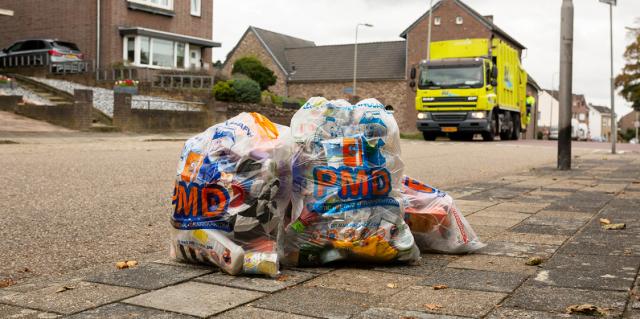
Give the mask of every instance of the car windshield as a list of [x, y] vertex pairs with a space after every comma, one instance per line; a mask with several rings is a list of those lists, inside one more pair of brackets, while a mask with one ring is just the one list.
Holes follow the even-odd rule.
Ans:
[[63, 48], [67, 48], [73, 50], [80, 51], [78, 47], [75, 43], [59, 41], [55, 41], [54, 44], [56, 47]]
[[456, 65], [443, 65], [441, 66], [423, 66], [421, 70], [419, 86], [422, 89], [453, 88], [478, 88], [483, 86], [483, 69], [482, 65]]

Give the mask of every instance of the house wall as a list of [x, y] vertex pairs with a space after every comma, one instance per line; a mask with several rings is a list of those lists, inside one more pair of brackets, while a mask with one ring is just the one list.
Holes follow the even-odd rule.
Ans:
[[[143, 27], [168, 32], [208, 39], [212, 39], [213, 9], [213, 0], [201, 0], [201, 13], [199, 17], [190, 15], [190, 1], [174, 0], [174, 7], [175, 17], [154, 14], [143, 11], [129, 9], [127, 1], [102, 0], [102, 37], [101, 41], [102, 55], [102, 66], [106, 66], [123, 61], [123, 40], [117, 27]], [[206, 63], [211, 61], [211, 47], [203, 50], [202, 61]]]
[[538, 125], [539, 129], [549, 128], [551, 124], [552, 127], [557, 127], [558, 123], [559, 113], [559, 102], [551, 95], [547, 91], [543, 91], [539, 94], [538, 105]]
[[627, 130], [628, 129], [635, 129], [634, 124], [637, 118], [638, 114], [637, 113], [639, 112], [632, 111], [627, 114], [620, 119], [618, 123], [618, 128], [623, 132]]
[[230, 54], [227, 58], [224, 64], [221, 73], [227, 76], [231, 76], [233, 65], [237, 59], [247, 56], [253, 56], [260, 60], [265, 66], [274, 72], [277, 77], [276, 84], [270, 87], [269, 90], [278, 95], [287, 96], [286, 80], [286, 76], [282, 70], [277, 64], [272, 57], [264, 47], [253, 31], [249, 30], [242, 39], [241, 38], [234, 50]]
[[[417, 131], [416, 126], [416, 119], [414, 115], [414, 106], [406, 103], [406, 80], [390, 80], [388, 81], [358, 81], [358, 94], [362, 97], [375, 98], [385, 105], [391, 105], [394, 110], [394, 116], [400, 128], [401, 132], [408, 133]], [[352, 82], [348, 81], [342, 81], [340, 82], [305, 82], [289, 83], [289, 96], [299, 98], [307, 99], [314, 96], [322, 96], [328, 99], [343, 99], [348, 100], [350, 95], [344, 93], [344, 89], [352, 86]]]
[[55, 38], [76, 43], [89, 59], [94, 59], [96, 50], [96, 1], [86, 0], [57, 0], [53, 1], [31, 0], [2, 0], [1, 4], [2, 8], [14, 11], [14, 17], [0, 16], [0, 47], [5, 48], [16, 41], [37, 38]]
[[[0, 47], [4, 48], [16, 41], [31, 38], [56, 38], [76, 43], [85, 55], [86, 59], [96, 60], [96, 0], [2, 0], [2, 8], [15, 11], [14, 17], [0, 16]], [[212, 28], [213, 0], [202, 0], [201, 17], [190, 16], [190, 1], [174, 0], [175, 17], [170, 17], [128, 9], [127, 1], [119, 0], [101, 0], [101, 66], [107, 66], [122, 60], [122, 51], [123, 47], [122, 38], [117, 30], [119, 26], [144, 27], [158, 30], [210, 39], [212, 38]], [[211, 61], [211, 48], [203, 51], [203, 61], [207, 62]]]
[[[575, 95], [574, 93], [572, 100], [572, 118], [576, 119], [581, 123], [589, 124], [589, 109], [587, 105], [586, 101], [583, 95]], [[582, 113], [585, 116], [581, 116]]]
[[602, 118], [599, 112], [592, 108], [589, 108], [589, 123], [588, 128], [589, 126], [590, 137], [593, 138], [602, 137]]
[[608, 141], [612, 140], [611, 139], [611, 132], [612, 134], [611, 125], [611, 115], [607, 114], [602, 114], [601, 117], [601, 133], [604, 138]]

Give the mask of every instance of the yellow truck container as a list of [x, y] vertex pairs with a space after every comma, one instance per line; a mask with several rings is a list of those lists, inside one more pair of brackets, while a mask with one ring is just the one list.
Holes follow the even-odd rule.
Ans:
[[521, 66], [519, 52], [501, 39], [493, 39], [470, 39], [433, 42], [430, 48], [431, 59], [420, 64], [418, 69], [411, 72], [412, 79], [417, 85], [416, 93], [417, 127], [423, 134], [425, 140], [433, 140], [439, 135], [446, 134], [455, 139], [471, 139], [479, 132], [485, 140], [494, 140], [498, 135], [503, 140], [518, 139], [521, 131], [527, 127], [526, 90], [527, 75]]

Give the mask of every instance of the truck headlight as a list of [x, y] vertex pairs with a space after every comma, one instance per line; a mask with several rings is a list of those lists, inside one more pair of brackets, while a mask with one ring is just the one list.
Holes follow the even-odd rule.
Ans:
[[469, 101], [477, 101], [478, 97], [476, 96], [470, 96], [466, 99]]
[[430, 119], [430, 114], [427, 112], [418, 112], [417, 114], [417, 118], [420, 120], [425, 120]]
[[423, 97], [422, 100], [424, 102], [433, 102], [435, 100], [434, 97]]
[[473, 119], [482, 119], [486, 118], [486, 112], [470, 112], [470, 113], [469, 117]]

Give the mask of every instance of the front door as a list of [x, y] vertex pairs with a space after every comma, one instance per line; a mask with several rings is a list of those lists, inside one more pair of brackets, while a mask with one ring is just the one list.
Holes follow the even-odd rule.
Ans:
[[201, 49], [200, 47], [190, 46], [190, 50], [189, 65], [190, 69], [200, 69], [201, 65]]

